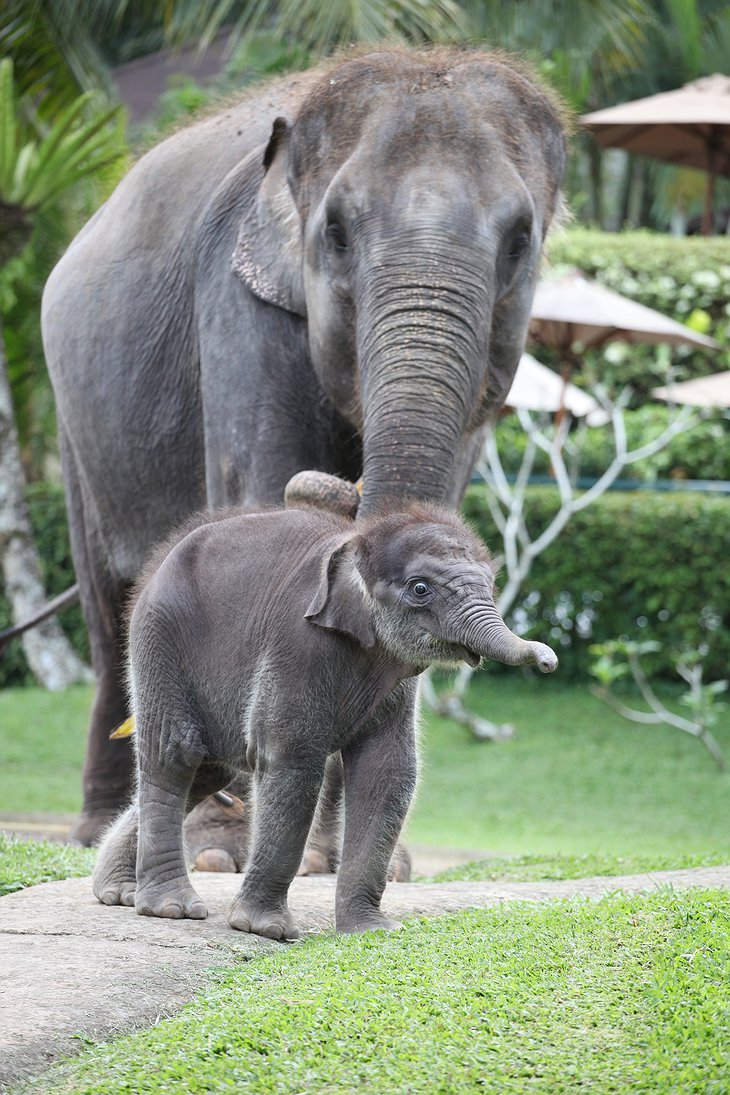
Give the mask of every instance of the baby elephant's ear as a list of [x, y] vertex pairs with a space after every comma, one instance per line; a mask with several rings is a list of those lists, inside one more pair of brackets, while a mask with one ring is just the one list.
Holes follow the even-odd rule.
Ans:
[[336, 548], [324, 558], [319, 586], [304, 618], [319, 626], [349, 635], [367, 649], [375, 645], [376, 637], [361, 578], [356, 570], [353, 555], [354, 544], [352, 537]]

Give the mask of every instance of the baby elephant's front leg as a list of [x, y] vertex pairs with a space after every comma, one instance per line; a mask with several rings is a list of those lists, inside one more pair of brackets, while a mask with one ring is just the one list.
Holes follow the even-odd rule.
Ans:
[[297, 939], [299, 933], [288, 908], [287, 897], [290, 885], [299, 867], [314, 813], [324, 772], [324, 757], [320, 761], [291, 766], [283, 762], [269, 764], [264, 773], [256, 775], [255, 813], [252, 851], [243, 884], [229, 911], [229, 923], [236, 929], [279, 940]]
[[389, 864], [415, 790], [417, 763], [411, 682], [403, 684], [404, 702], [391, 708], [376, 732], [360, 740], [343, 752], [345, 783], [345, 830], [342, 860], [336, 889], [336, 926], [338, 931], [351, 932], [396, 928], [401, 925], [382, 914], [380, 904], [386, 883]]

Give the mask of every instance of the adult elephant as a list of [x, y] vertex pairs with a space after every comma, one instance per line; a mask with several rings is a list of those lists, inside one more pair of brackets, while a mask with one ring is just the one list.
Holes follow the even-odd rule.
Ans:
[[84, 775], [84, 809], [72, 836], [90, 844], [128, 796], [133, 764], [125, 742], [109, 742], [109, 731], [127, 715], [121, 635], [126, 593], [153, 545], [191, 512], [206, 505], [279, 501], [289, 477], [307, 467], [363, 480], [362, 512], [371, 512], [388, 497], [404, 495], [457, 503], [467, 481], [483, 430], [503, 402], [523, 348], [541, 246], [555, 209], [564, 161], [564, 135], [559, 110], [520, 69], [496, 55], [457, 50], [385, 51], [341, 59], [319, 69], [255, 88], [243, 102], [172, 136], [141, 159], [71, 245], [50, 277], [43, 299], [43, 340], [56, 398], [72, 547], [98, 682]]

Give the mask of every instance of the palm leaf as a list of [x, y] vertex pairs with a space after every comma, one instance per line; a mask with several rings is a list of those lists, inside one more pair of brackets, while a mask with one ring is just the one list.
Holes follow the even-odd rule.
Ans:
[[15, 160], [12, 184], [9, 189], [8, 200], [17, 204], [24, 204], [23, 197], [27, 191], [29, 184], [28, 180], [34, 168], [37, 157], [37, 143], [31, 140], [22, 147]]
[[85, 177], [91, 176], [119, 156], [119, 136], [111, 126], [121, 110], [117, 106], [84, 121], [83, 114], [89, 103], [90, 96], [86, 94], [79, 97], [62, 111], [43, 139], [31, 134], [28, 139], [22, 138], [23, 124], [16, 110], [13, 77], [13, 64], [9, 58], [0, 62], [0, 201], [27, 211], [37, 210], [53, 201], [60, 193]]
[[16, 135], [17, 125], [15, 110], [12, 62], [7, 58], [0, 61], [0, 195], [11, 186], [14, 170], [14, 166], [16, 155]]

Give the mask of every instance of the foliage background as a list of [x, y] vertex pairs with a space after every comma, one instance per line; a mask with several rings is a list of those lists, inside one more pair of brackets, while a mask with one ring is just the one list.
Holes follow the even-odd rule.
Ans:
[[[587, 677], [589, 644], [623, 636], [660, 641], [663, 649], [646, 662], [652, 672], [672, 676], [672, 650], [707, 644], [706, 678], [725, 677], [730, 659], [730, 570], [726, 563], [730, 531], [730, 508], [726, 497], [689, 492], [666, 493], [637, 491], [608, 493], [574, 517], [562, 535], [536, 560], [510, 618], [514, 628], [528, 637], [549, 642], [559, 653], [561, 679]], [[528, 528], [540, 532], [557, 508], [556, 489], [549, 487], [532, 487], [527, 492], [525, 517]], [[465, 500], [465, 512], [489, 545], [499, 545], [499, 536], [484, 503], [484, 487], [472, 486]]]
[[[645, 491], [611, 492], [574, 517], [564, 534], [536, 561], [509, 620], [520, 633], [555, 645], [560, 657], [560, 679], [588, 679], [588, 645], [624, 635], [661, 641], [662, 651], [646, 661], [649, 670], [673, 678], [671, 655], [680, 647], [707, 644], [706, 679], [725, 677], [730, 659], [730, 569], [727, 565], [727, 547], [730, 542], [730, 507], [726, 497], [679, 491], [671, 494]], [[49, 595], [55, 595], [74, 581], [62, 491], [57, 485], [41, 484], [30, 489], [30, 512], [44, 566]], [[501, 542], [484, 499], [484, 487], [475, 483], [467, 493], [463, 510], [495, 552]], [[540, 531], [558, 506], [554, 487], [533, 487], [527, 492], [526, 517], [528, 527]], [[15, 642], [0, 663], [0, 686], [31, 683], [19, 643]], [[74, 605], [60, 614], [63, 625], [78, 652], [88, 658], [88, 645], [79, 607]], [[9, 624], [9, 609], [0, 591], [0, 630]]]
[[[634, 390], [633, 406], [638, 406], [651, 397], [651, 389], [672, 379], [682, 380], [730, 369], [730, 237], [677, 237], [649, 231], [628, 231], [608, 233], [576, 225], [550, 239], [548, 246], [549, 261], [546, 272], [557, 276], [566, 268], [577, 268], [607, 287], [717, 340], [723, 349], [715, 353], [684, 347], [673, 348], [647, 345], [610, 344], [602, 351], [588, 351], [585, 355], [585, 379], [597, 379], [611, 387], [631, 384]], [[539, 356], [547, 362], [549, 356], [541, 350]]]

